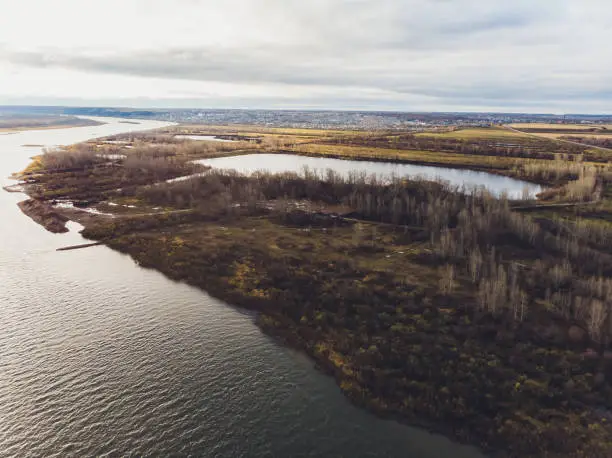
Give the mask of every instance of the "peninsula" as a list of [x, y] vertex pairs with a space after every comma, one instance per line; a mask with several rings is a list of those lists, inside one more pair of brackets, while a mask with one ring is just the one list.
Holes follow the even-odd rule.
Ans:
[[[130, 255], [140, 266], [157, 269], [173, 279], [194, 285], [227, 302], [257, 311], [257, 322], [264, 331], [307, 353], [353, 402], [383, 416], [434, 430], [502, 457], [603, 457], [612, 454], [612, 171], [606, 149], [523, 132], [516, 127], [436, 128], [426, 132], [304, 129], [225, 126], [180, 125], [148, 133], [125, 134], [46, 151], [18, 175], [31, 198], [21, 208], [51, 230], [72, 219], [85, 225], [84, 237]], [[492, 177], [507, 177], [544, 187], [537, 197], [528, 191], [519, 196], [414, 177], [380, 176], [336, 170], [242, 173], [215, 167], [216, 158], [276, 154], [441, 167], [480, 172]]]

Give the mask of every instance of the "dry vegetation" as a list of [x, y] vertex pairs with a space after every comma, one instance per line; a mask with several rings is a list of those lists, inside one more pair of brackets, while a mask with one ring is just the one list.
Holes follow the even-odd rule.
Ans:
[[612, 130], [609, 134], [597, 136], [564, 136], [560, 137], [560, 139], [574, 142], [581, 143], [593, 146], [600, 148], [606, 148], [612, 150]]
[[608, 124], [570, 124], [548, 123], [518, 123], [516, 124], [510, 124], [510, 127], [514, 128], [520, 131], [536, 130], [541, 131], [550, 131], [548, 132], [557, 131], [562, 132], [573, 131], [577, 131], [585, 133], [590, 132], [604, 132], [612, 129], [612, 125]]
[[[110, 222], [99, 220], [86, 228], [85, 235], [131, 255], [143, 266], [156, 268], [172, 278], [194, 284], [231, 303], [258, 310], [261, 327], [310, 354], [352, 400], [375, 411], [414, 424], [422, 424], [505, 456], [611, 456], [612, 411], [612, 218], [612, 175], [606, 163], [588, 161], [588, 151], [493, 129], [490, 135], [452, 132], [436, 135], [307, 131], [179, 127], [162, 133], [123, 135], [58, 151], [48, 151], [25, 172], [31, 195], [41, 200], [67, 199], [94, 202], [131, 203]], [[551, 203], [511, 202], [479, 192], [466, 193], [439, 183], [400, 179], [384, 182], [360, 173], [344, 178], [332, 172], [243, 176], [231, 171], [204, 170], [189, 163], [192, 159], [263, 151], [453, 165], [497, 172], [555, 186], [542, 196]], [[181, 140], [175, 134], [222, 135], [239, 141], [228, 143]], [[142, 214], [144, 209], [159, 209], [157, 214]]]

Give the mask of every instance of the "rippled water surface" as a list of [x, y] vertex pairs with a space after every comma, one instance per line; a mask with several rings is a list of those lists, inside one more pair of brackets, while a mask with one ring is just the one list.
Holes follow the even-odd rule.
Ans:
[[[298, 353], [278, 345], [255, 327], [252, 317], [186, 285], [171, 282], [155, 271], [138, 268], [130, 258], [102, 247], [56, 253], [55, 248], [83, 242], [77, 232], [52, 235], [23, 215], [15, 205], [24, 196], [0, 191], [0, 456], [128, 456], [295, 457], [476, 457], [481, 455], [469, 447], [459, 446], [439, 436], [380, 419], [348, 404], [331, 379], [317, 372], [310, 361]], [[0, 185], [13, 184], [6, 178], [11, 172], [22, 169], [41, 148], [21, 147], [25, 144], [64, 144], [124, 131], [160, 127], [162, 123], [123, 124], [109, 119], [105, 126], [0, 135]]]

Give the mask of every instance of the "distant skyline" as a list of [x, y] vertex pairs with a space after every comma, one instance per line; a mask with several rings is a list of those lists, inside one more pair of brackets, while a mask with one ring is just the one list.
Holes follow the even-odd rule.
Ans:
[[221, 2], [194, 0], [128, 0], [84, 1], [5, 0], [7, 14], [0, 16], [0, 105], [124, 106], [150, 108], [232, 108], [412, 111], [470, 111], [546, 113], [612, 113], [612, 63], [607, 57], [607, 47], [612, 38], [612, 4], [603, 0], [516, 0], [512, 2], [485, 2], [474, 0], [312, 0], [225, 0]]

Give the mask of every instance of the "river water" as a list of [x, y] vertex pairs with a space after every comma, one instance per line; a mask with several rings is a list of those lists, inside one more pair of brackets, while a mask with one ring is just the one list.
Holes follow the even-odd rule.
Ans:
[[[137, 267], [130, 258], [101, 246], [82, 250], [55, 252], [60, 247], [84, 242], [73, 224], [71, 233], [52, 235], [23, 215], [15, 205], [24, 195], [0, 192], [0, 456], [182, 456], [235, 457], [349, 457], [471, 458], [483, 456], [472, 448], [456, 445], [445, 438], [378, 418], [352, 406], [342, 395], [332, 379], [317, 372], [307, 358], [274, 342], [254, 325], [252, 316], [215, 299], [200, 290], [168, 280], [159, 273]], [[94, 137], [167, 125], [147, 120], [136, 126], [105, 117], [105, 126], [26, 132], [0, 136], [0, 185], [13, 184], [6, 176], [25, 167], [30, 156], [40, 153], [41, 148], [20, 146], [26, 144], [58, 145], [72, 143]]]

